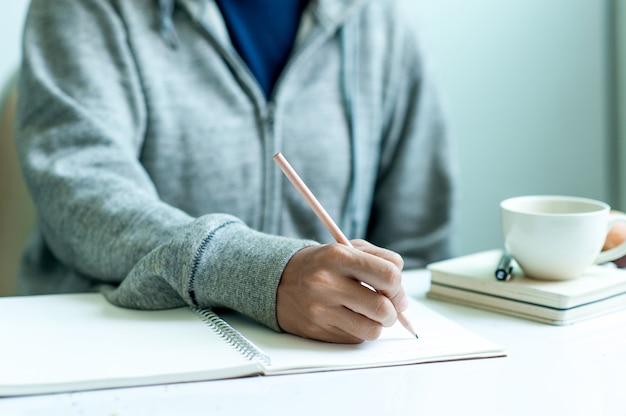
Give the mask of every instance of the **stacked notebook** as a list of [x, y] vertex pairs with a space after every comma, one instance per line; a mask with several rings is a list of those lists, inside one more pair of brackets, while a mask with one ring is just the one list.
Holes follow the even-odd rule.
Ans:
[[107, 303], [100, 294], [71, 294], [25, 297], [0, 298], [0, 396], [22, 395], [242, 377], [257, 375], [271, 375], [401, 365], [453, 360], [505, 356], [503, 348], [467, 330], [414, 300], [406, 313], [420, 335], [418, 340], [399, 324], [384, 330], [380, 339], [356, 345], [332, 344], [305, 339], [285, 333], [277, 333], [242, 316], [231, 312], [182, 308], [162, 311], [140, 311], [119, 308]]
[[564, 281], [541, 281], [524, 276], [519, 267], [514, 267], [512, 277], [508, 282], [495, 279], [495, 273], [501, 254], [501, 250], [492, 250], [433, 263], [427, 266], [431, 273], [431, 285], [427, 296], [434, 298], [517, 316], [555, 325], [564, 325], [606, 314], [626, 307], [626, 270], [608, 266], [591, 266], [580, 278]]

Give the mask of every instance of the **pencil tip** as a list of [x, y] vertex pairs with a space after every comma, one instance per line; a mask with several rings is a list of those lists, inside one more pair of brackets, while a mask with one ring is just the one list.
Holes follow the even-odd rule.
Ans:
[[419, 339], [418, 335], [416, 334], [415, 333], [415, 338], [418, 339]]

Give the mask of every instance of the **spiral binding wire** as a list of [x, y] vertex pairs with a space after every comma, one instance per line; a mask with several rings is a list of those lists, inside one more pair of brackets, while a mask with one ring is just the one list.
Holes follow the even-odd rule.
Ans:
[[242, 334], [230, 325], [211, 310], [194, 307], [190, 307], [194, 312], [225, 341], [250, 361], [259, 360], [266, 365], [271, 365], [271, 361], [269, 356]]

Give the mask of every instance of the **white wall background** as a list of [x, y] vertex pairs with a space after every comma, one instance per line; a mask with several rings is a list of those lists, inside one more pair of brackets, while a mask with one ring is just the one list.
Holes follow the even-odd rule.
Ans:
[[624, 117], [624, 110], [626, 110], [626, 0], [614, 0], [615, 6], [612, 11], [614, 15], [615, 33], [615, 37], [613, 45], [614, 49], [615, 57], [616, 84], [615, 88], [616, 94], [615, 99], [616, 109], [614, 110], [617, 136], [617, 148], [615, 161], [618, 178], [617, 184], [618, 188], [618, 196], [619, 206], [626, 210], [626, 167], [626, 130], [626, 117]]
[[607, 0], [414, 0], [416, 5], [416, 18], [425, 48], [437, 71], [459, 153], [461, 174], [459, 248], [461, 253], [500, 247], [501, 243], [498, 203], [504, 198], [524, 194], [565, 194], [598, 198], [613, 204], [615, 196], [610, 187], [613, 167], [609, 166], [610, 136], [607, 41]]
[[28, 0], [5, 0], [0, 13], [0, 81], [4, 82], [7, 78], [16, 68], [19, 64], [20, 56], [20, 40], [23, 23], [28, 3]]
[[[415, 5], [415, 21], [428, 55], [438, 75], [452, 130], [456, 139], [461, 171], [458, 246], [461, 254], [500, 246], [498, 202], [507, 197], [521, 194], [548, 193], [568, 194], [598, 198], [613, 203], [616, 197], [609, 180], [615, 167], [610, 167], [610, 124], [608, 106], [607, 5], [610, 0], [407, 0]], [[5, 79], [19, 63], [19, 37], [28, 0], [4, 1], [0, 16], [0, 79]]]

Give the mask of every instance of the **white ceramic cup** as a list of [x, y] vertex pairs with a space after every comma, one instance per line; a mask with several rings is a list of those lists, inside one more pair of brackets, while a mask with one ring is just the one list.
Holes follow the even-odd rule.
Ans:
[[610, 208], [608, 204], [592, 199], [564, 196], [520, 196], [501, 201], [502, 228], [505, 246], [528, 277], [547, 280], [563, 280], [577, 278], [591, 265], [605, 263], [626, 255], [626, 241], [612, 249], [601, 252], [605, 240], [609, 229], [615, 222], [626, 222], [626, 215], [610, 215]]

